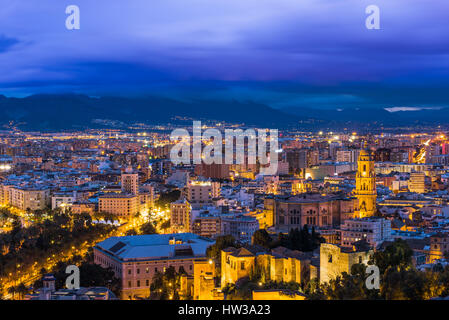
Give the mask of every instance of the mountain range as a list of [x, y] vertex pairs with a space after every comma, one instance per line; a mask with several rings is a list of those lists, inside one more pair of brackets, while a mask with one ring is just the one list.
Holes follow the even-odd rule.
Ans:
[[266, 105], [255, 102], [198, 100], [183, 101], [154, 96], [139, 98], [113, 97], [109, 96], [101, 97], [91, 97], [86, 95], [72, 94], [39, 94], [21, 98], [7, 97], [0, 95], [0, 125], [6, 127], [12, 124], [24, 130], [50, 131], [110, 127], [127, 127], [135, 123], [154, 124], [178, 123], [183, 120], [189, 119], [224, 121], [230, 123], [243, 123], [247, 125], [284, 128], [291, 127], [306, 129], [377, 127], [445, 125], [449, 124], [449, 108], [423, 109], [412, 109], [416, 111], [400, 111], [390, 112], [383, 108], [340, 108], [332, 110], [298, 107], [293, 107], [282, 109], [276, 109]]

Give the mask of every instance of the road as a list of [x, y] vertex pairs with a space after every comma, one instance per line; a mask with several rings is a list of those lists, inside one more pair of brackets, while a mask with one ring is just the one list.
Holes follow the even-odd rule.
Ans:
[[[89, 249], [98, 243], [112, 236], [124, 236], [128, 230], [139, 228], [142, 224], [154, 219], [167, 218], [167, 213], [168, 212], [156, 209], [154, 213], [143, 215], [119, 226], [117, 229], [90, 242], [84, 241], [80, 247], [76, 248], [72, 246], [69, 250], [47, 257], [47, 261], [42, 264], [38, 264], [37, 262], [31, 267], [26, 270], [22, 270], [20, 265], [17, 265], [17, 270], [16, 275], [10, 274], [7, 279], [0, 279], [3, 285], [4, 291], [4, 297], [7, 299], [13, 299], [12, 295], [8, 293], [8, 288], [23, 283], [27, 286], [30, 286], [41, 277], [40, 270], [43, 268], [51, 272], [59, 262], [66, 262], [72, 259], [76, 255], [85, 257]], [[24, 218], [28, 218], [25, 212], [14, 210], [14, 213], [19, 215]]]

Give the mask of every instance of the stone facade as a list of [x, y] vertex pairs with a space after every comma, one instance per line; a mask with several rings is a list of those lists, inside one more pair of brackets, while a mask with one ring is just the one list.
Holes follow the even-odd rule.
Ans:
[[279, 247], [269, 252], [260, 252], [254, 253], [244, 248], [237, 249], [233, 248], [229, 248], [222, 250], [221, 267], [221, 283], [222, 289], [227, 283], [236, 283], [239, 279], [250, 276], [252, 272], [261, 272], [262, 280], [264, 282], [269, 280], [279, 282], [294, 282], [304, 284], [310, 280], [310, 258], [307, 254], [297, 251], [293, 251], [283, 247]]
[[359, 263], [366, 264], [369, 260], [374, 251], [366, 245], [355, 246], [352, 248], [343, 248], [337, 245], [325, 243], [320, 245], [320, 283], [325, 283], [332, 279], [334, 279], [339, 276], [344, 272], [350, 274], [352, 266]]
[[283, 199], [281, 198], [276, 199], [274, 204], [268, 200], [267, 205], [273, 205], [273, 209], [275, 213], [275, 225], [277, 230], [287, 232], [291, 229], [297, 228], [301, 228], [306, 224], [310, 227], [314, 226], [316, 227], [327, 228], [340, 225], [341, 221], [353, 217], [354, 213], [354, 199], [348, 198], [343, 198], [336, 196], [322, 196], [318, 194], [309, 194], [307, 195], [291, 197]]

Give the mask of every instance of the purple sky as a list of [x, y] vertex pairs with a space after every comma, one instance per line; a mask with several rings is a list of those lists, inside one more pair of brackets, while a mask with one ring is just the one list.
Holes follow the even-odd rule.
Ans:
[[[234, 98], [264, 102], [276, 107], [293, 106], [320, 106], [324, 107], [385, 104], [391, 106], [449, 105], [446, 92], [449, 88], [449, 0], [175, 0], [75, 0], [71, 1], [39, 0], [0, 0], [0, 93], [19, 96], [42, 92], [82, 92], [94, 95], [107, 94], [161, 94], [184, 98]], [[381, 30], [366, 30], [365, 25], [365, 8], [373, 3], [381, 8]], [[78, 5], [81, 12], [81, 29], [69, 31], [65, 27], [65, 7], [72, 4]]]

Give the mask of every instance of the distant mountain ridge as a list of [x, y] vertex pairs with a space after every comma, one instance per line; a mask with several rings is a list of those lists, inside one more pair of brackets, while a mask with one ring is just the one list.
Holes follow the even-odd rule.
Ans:
[[8, 98], [0, 95], [0, 124], [4, 125], [9, 122], [20, 123], [20, 128], [46, 131], [79, 128], [94, 128], [103, 127], [115, 123], [131, 124], [136, 123], [156, 124], [172, 122], [176, 122], [175, 117], [224, 121], [234, 123], [244, 123], [250, 125], [264, 125], [269, 126], [292, 125], [299, 121], [298, 117], [290, 115], [262, 104], [258, 104], [250, 102], [227, 101], [210, 101], [198, 100], [186, 102], [159, 97], [131, 98], [117, 97], [104, 97], [96, 98], [83, 95], [71, 94], [55, 95], [40, 94], [22, 98]]
[[48, 131], [128, 126], [135, 123], [155, 124], [180, 123], [179, 118], [225, 121], [231, 123], [244, 123], [248, 125], [281, 128], [293, 127], [311, 130], [315, 130], [322, 127], [349, 128], [369, 126], [373, 127], [386, 126], [449, 125], [449, 108], [431, 109], [424, 109], [416, 111], [404, 111], [390, 112], [382, 108], [343, 108], [332, 110], [327, 110], [301, 107], [295, 108], [275, 109], [263, 104], [251, 102], [230, 101], [194, 100], [188, 102], [154, 96], [139, 98], [113, 97], [109, 96], [101, 97], [90, 97], [86, 95], [74, 94], [39, 94], [21, 98], [13, 98], [0, 95], [0, 125], [4, 127], [12, 122], [20, 128], [26, 130]]
[[[397, 111], [391, 112], [382, 107], [338, 108], [332, 110], [316, 109], [299, 107], [297, 108], [291, 107], [282, 109], [283, 112], [305, 118], [313, 118], [321, 121], [329, 126], [346, 124], [347, 125], [361, 126], [366, 125], [378, 125], [391, 127], [398, 126], [413, 126], [420, 125], [427, 126], [440, 125], [449, 126], [449, 107], [431, 108], [424, 108], [411, 111]], [[400, 110], [408, 108], [396, 108]]]

